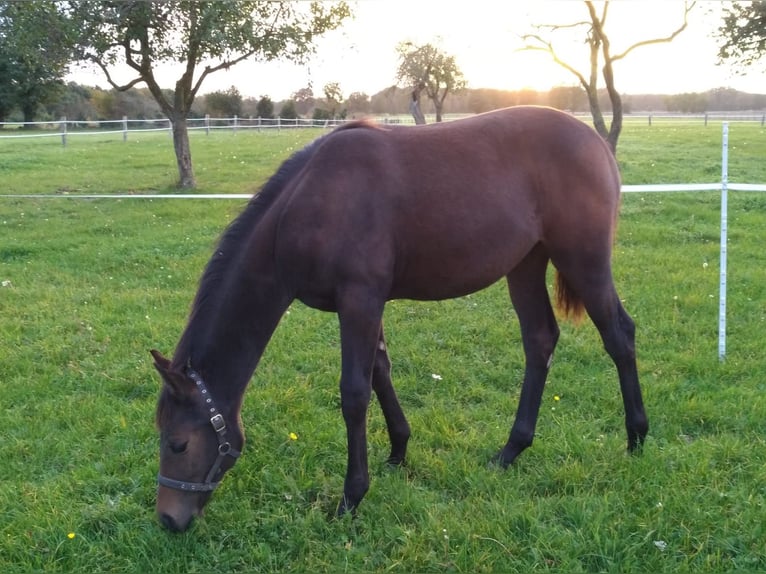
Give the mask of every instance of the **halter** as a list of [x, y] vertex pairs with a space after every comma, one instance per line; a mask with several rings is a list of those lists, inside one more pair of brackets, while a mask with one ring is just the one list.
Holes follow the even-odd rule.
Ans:
[[226, 456], [230, 456], [236, 460], [242, 453], [232, 448], [226, 437], [226, 425], [223, 415], [218, 411], [208, 390], [201, 376], [189, 367], [187, 374], [195, 383], [205, 406], [210, 416], [209, 421], [216, 433], [218, 441], [218, 454], [216, 459], [206, 476], [204, 482], [187, 482], [169, 478], [158, 473], [158, 483], [163, 486], [187, 492], [212, 492], [221, 482], [212, 482], [219, 470]]

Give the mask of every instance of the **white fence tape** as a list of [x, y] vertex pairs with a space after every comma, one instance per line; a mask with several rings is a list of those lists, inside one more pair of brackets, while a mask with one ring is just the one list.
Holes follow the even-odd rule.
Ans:
[[[67, 198], [74, 199], [155, 199], [162, 200], [185, 199], [200, 199], [204, 200], [219, 199], [251, 199], [254, 194], [208, 194], [202, 193], [180, 194], [90, 194], [60, 193], [58, 194], [0, 194], [0, 198], [35, 199]], [[623, 185], [621, 189], [622, 193], [657, 192], [681, 192], [718, 191], [722, 190], [722, 182], [716, 183], [684, 184], [647, 184]], [[766, 184], [728, 183], [727, 189], [731, 191], [766, 192]]]

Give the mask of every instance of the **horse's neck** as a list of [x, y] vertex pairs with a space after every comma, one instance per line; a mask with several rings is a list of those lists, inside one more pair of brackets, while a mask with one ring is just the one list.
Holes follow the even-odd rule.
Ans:
[[211, 393], [222, 400], [239, 404], [245, 389], [278, 323], [291, 301], [272, 276], [257, 275], [258, 279], [247, 281], [243, 279], [213, 308], [202, 309], [192, 319], [187, 327], [189, 345], [186, 350], [192, 367], [199, 370], [209, 383]]

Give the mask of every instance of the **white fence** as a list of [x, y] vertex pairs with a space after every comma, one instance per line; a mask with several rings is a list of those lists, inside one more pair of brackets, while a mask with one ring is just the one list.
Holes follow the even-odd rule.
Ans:
[[[152, 119], [130, 119], [124, 116], [122, 120], [109, 120], [89, 122], [68, 120], [64, 117], [56, 122], [10, 122], [0, 123], [0, 139], [23, 138], [43, 138], [60, 137], [65, 146], [69, 137], [112, 134], [122, 134], [123, 141], [127, 141], [129, 133], [160, 132], [172, 133], [170, 121], [166, 118]], [[276, 130], [302, 128], [332, 128], [351, 120], [318, 120], [297, 118], [293, 119], [277, 118], [241, 118], [236, 116], [229, 118], [211, 118], [205, 115], [205, 118], [188, 118], [187, 124], [189, 131], [203, 131], [209, 135], [211, 131], [220, 130], [236, 131], [241, 130]], [[408, 123], [398, 119], [380, 118], [380, 123]], [[38, 131], [20, 129], [29, 127]]]
[[[124, 116], [121, 120], [75, 121], [64, 117], [57, 121], [35, 122], [0, 122], [0, 139], [25, 138], [60, 138], [65, 146], [69, 137], [114, 134], [122, 134], [123, 141], [127, 141], [130, 133], [155, 132], [171, 132], [171, 124], [167, 118], [151, 119], [130, 119]], [[235, 131], [242, 130], [276, 130], [302, 128], [331, 128], [352, 120], [318, 120], [298, 118], [244, 118], [236, 116], [225, 118], [213, 118], [206, 116], [202, 118], [188, 118], [187, 123], [189, 131], [203, 131], [208, 135], [211, 131], [222, 130]], [[702, 114], [690, 114], [650, 113], [628, 114], [624, 116], [624, 122], [641, 123], [649, 125], [671, 122], [676, 123], [704, 123], [739, 122], [758, 123], [762, 126], [766, 126], [766, 113], [762, 111], [747, 111], [745, 112], [710, 112]], [[373, 116], [374, 121], [385, 124], [413, 124], [414, 120], [408, 116]], [[590, 115], [578, 112], [575, 116], [585, 120], [589, 119]], [[461, 117], [466, 115], [455, 115], [448, 118]]]

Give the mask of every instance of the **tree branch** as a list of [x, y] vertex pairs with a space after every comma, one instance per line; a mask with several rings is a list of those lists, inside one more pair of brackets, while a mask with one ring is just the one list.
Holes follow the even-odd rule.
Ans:
[[90, 56], [85, 59], [95, 63], [104, 73], [108, 83], [115, 89], [119, 91], [126, 91], [144, 80], [143, 77], [140, 76], [132, 80], [127, 84], [121, 85], [115, 82], [112, 77], [106, 64], [105, 64], [99, 59], [94, 56]]
[[232, 60], [227, 60], [215, 66], [206, 66], [199, 78], [192, 89], [192, 94], [195, 95], [202, 84], [204, 79], [209, 75], [223, 69], [227, 69], [244, 60], [256, 54], [258, 50], [254, 49]]
[[671, 34], [663, 38], [659, 38], [641, 41], [634, 44], [621, 53], [611, 57], [612, 62], [622, 59], [636, 48], [648, 45], [671, 42], [676, 37], [685, 30], [688, 24], [688, 15], [696, 4], [696, 0], [690, 3], [685, 2], [685, 7], [683, 24]]
[[[233, 59], [228, 59], [214, 66], [206, 66], [202, 73], [191, 90], [190, 94], [193, 99], [196, 95], [206, 77], [211, 74], [220, 70], [229, 68], [257, 54], [260, 49], [253, 47], [251, 50]], [[284, 7], [280, 4], [276, 12], [273, 17], [268, 29], [261, 34], [262, 39], [268, 38], [275, 30], [284, 11]]]
[[527, 45], [520, 50], [537, 51], [543, 51], [549, 53], [555, 63], [564, 68], [577, 77], [579, 82], [585, 87], [588, 85], [584, 76], [574, 67], [561, 59], [556, 52], [551, 43], [536, 35], [525, 35], [521, 38], [525, 40], [531, 39], [539, 42], [542, 46]]

